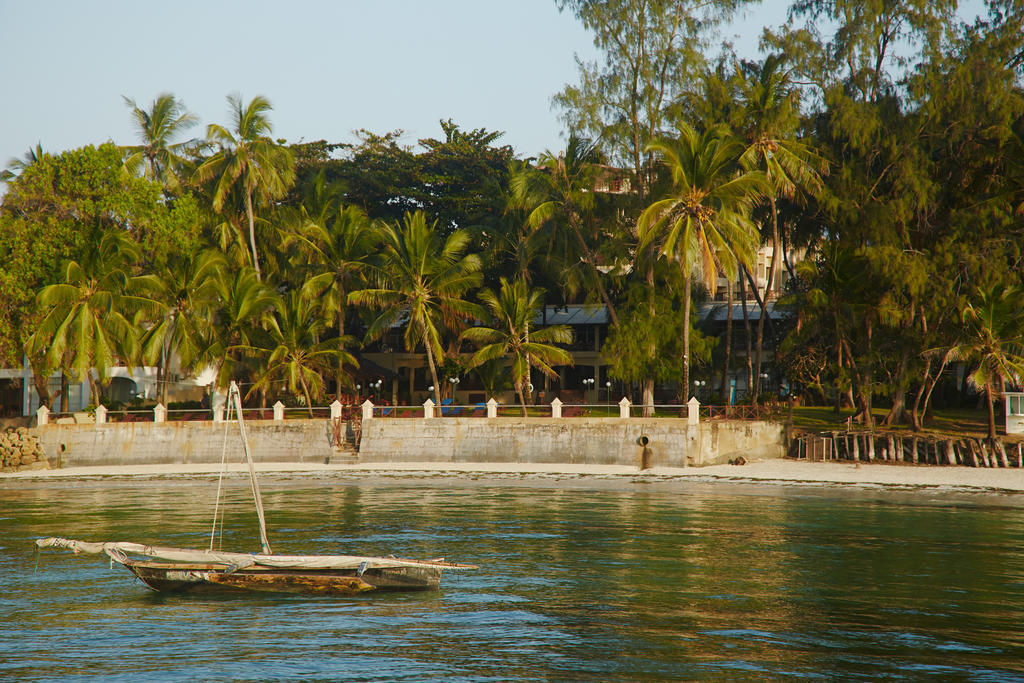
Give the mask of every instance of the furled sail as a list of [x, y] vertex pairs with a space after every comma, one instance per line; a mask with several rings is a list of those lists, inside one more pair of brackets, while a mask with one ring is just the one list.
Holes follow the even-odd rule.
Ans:
[[362, 566], [367, 569], [410, 567], [438, 567], [446, 569], [474, 569], [476, 566], [444, 562], [440, 560], [419, 561], [406, 559], [336, 555], [267, 555], [162, 547], [129, 542], [91, 542], [55, 537], [36, 539], [38, 548], [52, 547], [65, 548], [77, 553], [105, 554], [120, 563], [128, 554], [185, 563], [204, 563], [232, 565], [240, 569], [255, 566], [288, 569], [350, 569]]

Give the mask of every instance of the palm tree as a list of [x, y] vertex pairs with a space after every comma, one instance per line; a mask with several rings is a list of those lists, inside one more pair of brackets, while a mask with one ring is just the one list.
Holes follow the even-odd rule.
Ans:
[[573, 336], [571, 329], [563, 324], [534, 330], [530, 328], [539, 316], [543, 305], [544, 290], [539, 288], [532, 289], [523, 281], [517, 280], [510, 284], [505, 278], [501, 278], [499, 293], [484, 288], [478, 296], [485, 306], [492, 327], [471, 327], [463, 332], [462, 337], [481, 346], [472, 358], [470, 367], [476, 367], [497, 359], [511, 358], [513, 382], [525, 417], [527, 407], [523, 388], [529, 383], [531, 367], [536, 367], [550, 377], [558, 376], [552, 365], [572, 365], [571, 353], [554, 345], [571, 343]]
[[[607, 292], [593, 246], [597, 236], [593, 233], [596, 223], [590, 218], [595, 205], [595, 187], [600, 169], [600, 154], [596, 144], [572, 134], [564, 153], [556, 156], [549, 151], [540, 156], [537, 168], [524, 168], [510, 176], [510, 185], [514, 207], [530, 210], [526, 223], [533, 232], [548, 227], [547, 253], [560, 258], [567, 287], [572, 294], [584, 288], [595, 287], [608, 312], [614, 327], [618, 324], [615, 308]], [[585, 267], [584, 273], [574, 276], [575, 267], [582, 263]]]
[[197, 362], [209, 363], [217, 368], [216, 385], [223, 389], [234, 379], [240, 350], [251, 345], [270, 314], [280, 306], [280, 296], [270, 287], [261, 281], [253, 268], [246, 266], [232, 272], [226, 269], [217, 270], [213, 275], [212, 282], [217, 307], [212, 317], [214, 322], [196, 355]]
[[740, 162], [747, 168], [759, 170], [763, 173], [768, 187], [765, 195], [770, 210], [772, 258], [757, 328], [756, 358], [753, 376], [755, 384], [754, 397], [759, 394], [764, 327], [767, 316], [766, 305], [774, 285], [775, 272], [780, 268], [781, 246], [777, 198], [794, 199], [800, 191], [816, 195], [822, 191], [822, 174], [827, 171], [827, 162], [807, 145], [795, 139], [799, 121], [796, 96], [789, 73], [785, 71], [783, 57], [770, 54], [763, 63], [738, 69], [738, 99], [742, 106], [737, 111], [741, 133], [747, 145]]
[[80, 381], [93, 374], [94, 402], [100, 402], [100, 385], [106, 381], [118, 358], [127, 359], [135, 355], [136, 332], [129, 318], [129, 308], [143, 304], [142, 300], [125, 293], [133, 289], [129, 269], [139, 258], [139, 246], [124, 232], [117, 229], [104, 231], [92, 249], [85, 250], [86, 257], [82, 262], [70, 261], [64, 266], [63, 282], [43, 287], [36, 296], [38, 305], [49, 312], [26, 342], [26, 352], [30, 355], [45, 352], [47, 367], [63, 366], [71, 376]]
[[167, 191], [174, 192], [180, 188], [179, 171], [188, 164], [184, 154], [196, 148], [196, 141], [172, 142], [177, 136], [198, 123], [198, 118], [186, 110], [185, 106], [170, 93], [161, 93], [153, 102], [148, 111], [140, 108], [133, 99], [123, 97], [125, 104], [131, 108], [133, 120], [141, 145], [123, 147], [126, 153], [125, 167], [135, 174], [141, 171], [144, 177], [161, 183]]
[[[346, 339], [346, 319], [348, 312], [348, 293], [361, 287], [377, 253], [380, 240], [379, 226], [358, 207], [338, 207], [329, 215], [311, 215], [302, 208], [301, 223], [294, 238], [300, 245], [299, 257], [303, 262], [307, 275], [304, 287], [318, 293], [321, 297], [322, 308], [337, 327], [339, 339]], [[341, 391], [342, 369], [338, 367], [337, 388]]]
[[31, 148], [23, 155], [22, 159], [12, 158], [8, 161], [8, 167], [0, 172], [0, 182], [4, 182], [8, 183], [16, 178], [26, 169], [40, 160], [45, 154], [39, 142], [35, 147]]
[[294, 159], [290, 151], [277, 143], [270, 137], [272, 129], [267, 113], [273, 108], [263, 96], [257, 96], [244, 108], [239, 95], [231, 95], [227, 97], [231, 108], [232, 130], [216, 124], [208, 125], [207, 138], [220, 149], [196, 169], [194, 177], [198, 183], [213, 182], [212, 204], [215, 211], [222, 211], [226, 202], [235, 194], [240, 195], [247, 221], [250, 254], [257, 279], [262, 279], [256, 242], [254, 206], [283, 197], [295, 180]]
[[723, 128], [715, 127], [701, 134], [682, 122], [676, 139], [659, 139], [649, 145], [648, 150], [660, 153], [671, 172], [672, 185], [668, 195], [650, 204], [638, 219], [639, 253], [653, 243], [660, 244], [659, 255], [676, 260], [682, 270], [684, 285], [683, 370], [684, 391], [689, 392], [689, 329], [692, 277], [696, 268], [700, 268], [706, 286], [711, 289], [720, 270], [729, 278], [736, 278], [738, 263], [751, 263], [757, 243], [757, 231], [749, 216], [750, 205], [764, 187], [763, 173], [741, 169], [739, 162], [744, 147]]
[[377, 286], [349, 293], [349, 301], [356, 304], [374, 306], [383, 311], [371, 324], [366, 333], [367, 340], [378, 339], [399, 322], [406, 322], [405, 347], [410, 351], [423, 344], [434, 385], [435, 403], [440, 404], [440, 385], [437, 374], [437, 359], [443, 356], [442, 331], [460, 326], [465, 318], [479, 317], [479, 307], [462, 298], [467, 291], [479, 285], [481, 280], [481, 262], [477, 254], [465, 254], [471, 238], [464, 230], [455, 230], [445, 239], [437, 229], [436, 222], [428, 223], [424, 214], [419, 211], [405, 215], [402, 223], [388, 224], [381, 231], [383, 249], [376, 270]]
[[166, 406], [168, 365], [173, 354], [177, 354], [183, 369], [195, 370], [205, 347], [204, 341], [210, 337], [211, 314], [216, 308], [216, 293], [215, 280], [228, 264], [220, 252], [211, 249], [197, 252], [191, 256], [172, 259], [161, 272], [141, 276], [137, 280], [149, 303], [150, 312], [146, 319], [148, 326], [141, 340], [143, 358], [147, 364], [158, 363], [158, 383], [161, 387], [161, 401]]
[[994, 394], [1002, 390], [1005, 382], [1019, 386], [1024, 385], [1024, 290], [1017, 286], [1002, 287], [996, 286], [987, 290], [978, 288], [972, 301], [967, 303], [962, 311], [963, 336], [960, 342], [948, 350], [947, 360], [954, 361], [974, 360], [978, 363], [977, 368], [966, 377], [970, 385], [986, 392], [989, 420], [988, 436], [990, 441], [995, 441]]
[[249, 393], [270, 388], [274, 381], [283, 378], [291, 394], [303, 396], [311, 419], [313, 400], [322, 396], [324, 386], [322, 373], [346, 365], [358, 367], [358, 361], [344, 349], [356, 341], [350, 335], [337, 339], [320, 340], [320, 336], [324, 329], [323, 319], [319, 312], [320, 300], [301, 290], [293, 290], [283, 298], [268, 322], [268, 332], [264, 343], [240, 345], [236, 347], [263, 359], [264, 365]]

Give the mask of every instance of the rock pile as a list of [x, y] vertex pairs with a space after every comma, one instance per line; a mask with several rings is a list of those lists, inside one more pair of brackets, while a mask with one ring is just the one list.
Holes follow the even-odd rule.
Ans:
[[41, 467], [45, 468], [47, 464], [41, 444], [36, 436], [29, 434], [25, 427], [9, 428], [0, 434], [0, 466], [4, 469], [15, 469], [25, 467]]

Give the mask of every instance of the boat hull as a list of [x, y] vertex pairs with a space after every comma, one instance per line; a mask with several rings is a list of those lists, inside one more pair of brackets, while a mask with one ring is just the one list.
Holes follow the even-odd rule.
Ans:
[[147, 586], [159, 592], [225, 592], [250, 591], [272, 593], [290, 593], [332, 595], [354, 595], [371, 591], [426, 591], [439, 589], [442, 570], [438, 567], [403, 567], [367, 569], [360, 574], [357, 570], [292, 570], [250, 567], [242, 569], [221, 565], [129, 561], [124, 565]]

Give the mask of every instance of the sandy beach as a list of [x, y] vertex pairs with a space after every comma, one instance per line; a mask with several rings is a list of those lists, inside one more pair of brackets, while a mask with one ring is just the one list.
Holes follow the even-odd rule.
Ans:
[[[558, 476], [589, 478], [665, 481], [722, 482], [782, 485], [820, 485], [902, 489], [946, 489], [967, 492], [1024, 492], [1024, 470], [855, 463], [849, 462], [810, 462], [785, 459], [758, 461], [741, 466], [725, 465], [694, 468], [653, 468], [641, 471], [637, 467], [559, 464], [419, 462], [347, 464], [289, 463], [256, 463], [257, 472], [269, 475], [287, 475], [399, 477], [497, 477], [508, 476], [548, 478]], [[0, 473], [0, 487], [10, 487], [26, 480], [46, 480], [100, 478], [157, 478], [183, 476], [216, 476], [220, 471], [220, 464], [164, 464], [156, 465], [64, 468]], [[230, 473], [245, 473], [245, 465], [234, 464], [227, 466]]]

